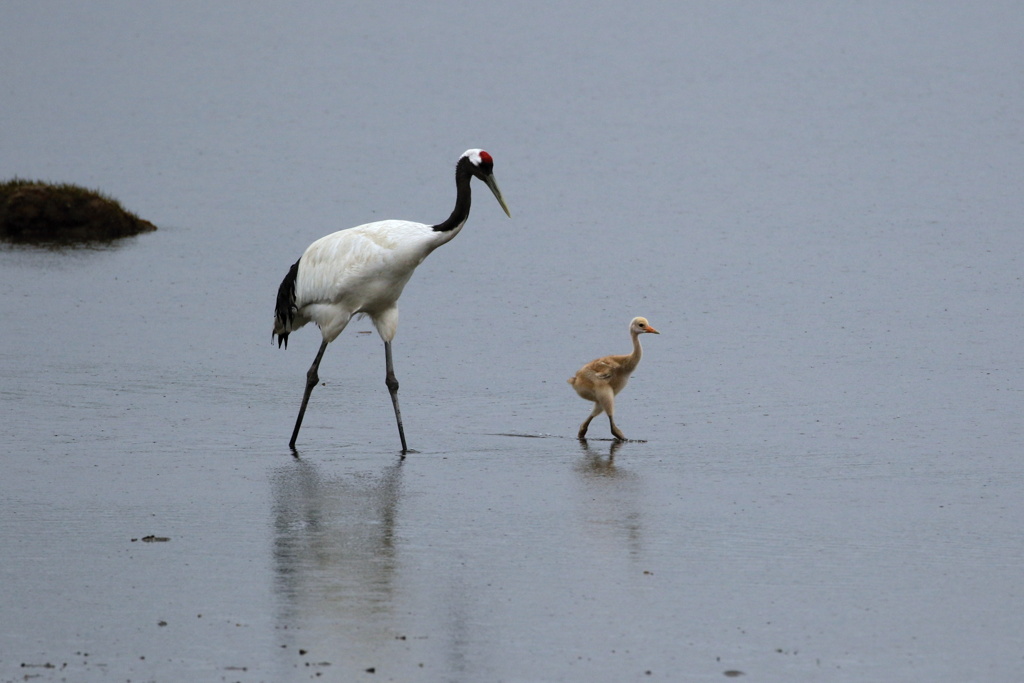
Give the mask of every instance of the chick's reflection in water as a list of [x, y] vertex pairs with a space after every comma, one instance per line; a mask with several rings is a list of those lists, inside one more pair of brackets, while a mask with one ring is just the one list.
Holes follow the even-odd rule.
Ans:
[[579, 441], [581, 450], [584, 456], [584, 461], [580, 467], [586, 470], [590, 470], [592, 474], [603, 476], [617, 476], [618, 472], [614, 459], [617, 451], [622, 447], [623, 441], [617, 440], [610, 441], [606, 454], [593, 445], [584, 438]]
[[376, 473], [352, 473], [324, 476], [316, 465], [299, 460], [277, 470], [272, 479], [274, 506], [273, 562], [280, 628], [304, 631], [305, 644], [297, 643], [297, 647], [314, 648], [313, 640], [326, 639], [325, 649], [333, 658], [343, 657], [347, 649], [353, 658], [373, 651], [388, 628], [392, 606], [397, 560], [396, 555], [395, 530], [402, 475], [401, 461]]
[[602, 561], [614, 562], [615, 557], [621, 557], [621, 550], [625, 548], [629, 557], [635, 560], [642, 556], [642, 511], [644, 495], [643, 482], [640, 476], [628, 468], [617, 465], [615, 456], [627, 442], [616, 440], [606, 444], [604, 440], [595, 443], [582, 438], [579, 442], [582, 457], [573, 468], [579, 476], [581, 497], [580, 502], [582, 519], [593, 543], [591, 550], [604, 554]]

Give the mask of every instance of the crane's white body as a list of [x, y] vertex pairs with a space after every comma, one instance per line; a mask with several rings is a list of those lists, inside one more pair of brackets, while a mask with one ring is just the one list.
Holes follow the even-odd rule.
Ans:
[[300, 258], [296, 281], [295, 316], [289, 328], [294, 331], [311, 320], [319, 326], [324, 340], [329, 343], [339, 336], [353, 315], [364, 313], [370, 316], [383, 341], [389, 342], [395, 337], [398, 321], [397, 301], [416, 268], [433, 250], [455, 237], [463, 225], [446, 232], [436, 232], [428, 225], [409, 221], [387, 220], [367, 224], [329, 234], [312, 243]]

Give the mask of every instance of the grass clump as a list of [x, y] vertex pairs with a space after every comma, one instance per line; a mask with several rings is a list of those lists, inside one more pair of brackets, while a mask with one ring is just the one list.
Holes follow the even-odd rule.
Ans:
[[0, 183], [0, 238], [10, 242], [29, 244], [65, 244], [83, 242], [108, 241], [157, 229], [155, 225], [126, 210], [116, 200], [98, 192], [70, 184], [57, 184], [16, 178]]

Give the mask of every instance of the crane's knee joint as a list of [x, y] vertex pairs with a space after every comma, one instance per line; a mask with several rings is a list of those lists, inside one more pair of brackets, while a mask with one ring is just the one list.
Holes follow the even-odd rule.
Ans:
[[397, 379], [393, 374], [386, 375], [386, 385], [391, 392], [396, 392], [399, 388], [399, 383]]

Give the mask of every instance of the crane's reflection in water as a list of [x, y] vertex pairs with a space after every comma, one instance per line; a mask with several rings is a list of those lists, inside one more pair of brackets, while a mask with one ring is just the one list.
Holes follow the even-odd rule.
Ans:
[[279, 602], [278, 629], [292, 634], [283, 641], [310, 653], [311, 658], [327, 658], [337, 665], [346, 660], [352, 664], [372, 663], [377, 650], [397, 636], [391, 632], [397, 565], [395, 526], [402, 485], [402, 461], [375, 472], [324, 475], [316, 465], [299, 459], [273, 473], [273, 554], [275, 589]]

